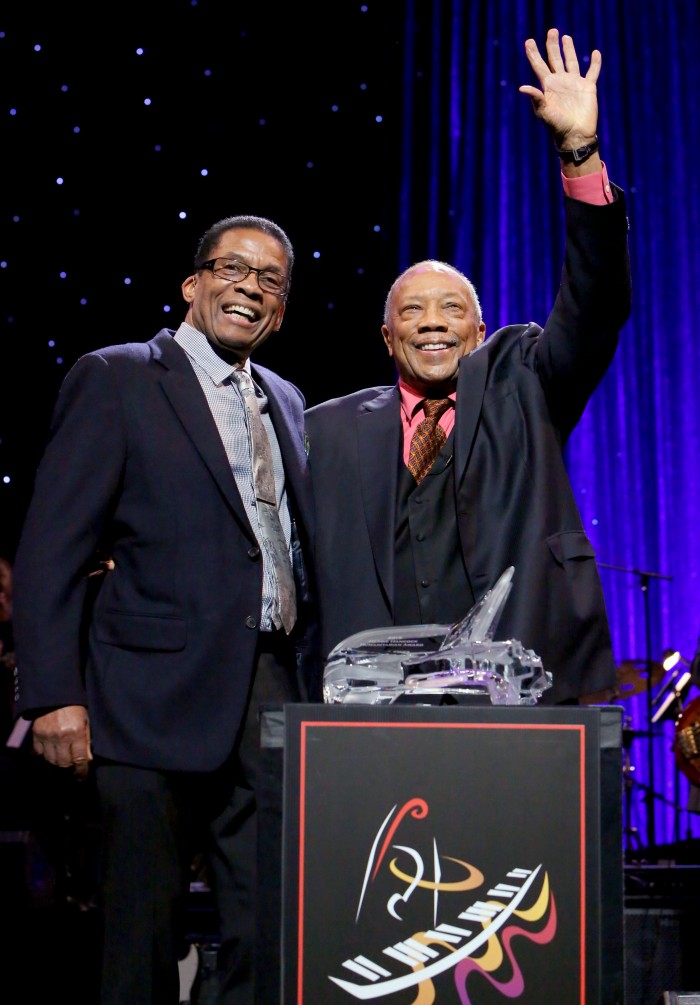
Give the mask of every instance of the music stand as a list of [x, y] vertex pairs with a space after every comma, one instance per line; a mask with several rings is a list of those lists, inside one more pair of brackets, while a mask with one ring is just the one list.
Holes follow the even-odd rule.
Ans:
[[[682, 670], [678, 667], [674, 667], [669, 678], [655, 698], [653, 703], [656, 708], [651, 720], [653, 724], [669, 720], [677, 720], [683, 711], [684, 702], [692, 680], [692, 672], [688, 669]], [[680, 785], [679, 770], [676, 765], [674, 788], [675, 805], [674, 832], [674, 841], [680, 840], [681, 809], [680, 804]]]
[[656, 708], [651, 719], [651, 725], [668, 720], [675, 719], [683, 710], [684, 701], [691, 683], [692, 676], [690, 670], [675, 670], [654, 699], [653, 704]]
[[[651, 728], [653, 710], [652, 699], [652, 668], [650, 618], [648, 589], [650, 579], [672, 580], [673, 576], [603, 563], [598, 563], [598, 567], [624, 572], [638, 577], [643, 596], [643, 605], [645, 629], [645, 637], [647, 684], [646, 692], [647, 698], [647, 718], [649, 729]], [[656, 846], [655, 825], [655, 795], [653, 781], [653, 749], [650, 735], [648, 742], [648, 784], [646, 788], [645, 800], [647, 807], [647, 837], [648, 851], [653, 852]]]

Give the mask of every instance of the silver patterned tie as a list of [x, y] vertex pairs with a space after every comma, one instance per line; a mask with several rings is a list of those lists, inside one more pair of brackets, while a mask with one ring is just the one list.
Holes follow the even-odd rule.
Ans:
[[273, 460], [268, 436], [261, 418], [253, 382], [246, 370], [238, 369], [232, 373], [239, 387], [245, 404], [249, 434], [258, 519], [267, 553], [271, 560], [277, 584], [277, 604], [278, 616], [273, 618], [276, 627], [283, 626], [288, 635], [296, 622], [296, 592], [289, 552], [285, 539], [277, 507]]

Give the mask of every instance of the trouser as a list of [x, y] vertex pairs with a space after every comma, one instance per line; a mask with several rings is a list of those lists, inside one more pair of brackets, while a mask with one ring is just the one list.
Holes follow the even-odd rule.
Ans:
[[103, 951], [101, 1005], [177, 1005], [179, 997], [178, 955], [185, 929], [191, 862], [196, 851], [205, 850], [217, 912], [220, 936], [218, 984], [220, 1005], [276, 1005], [280, 1002], [282, 749], [260, 747], [259, 709], [298, 700], [294, 670], [263, 634], [248, 710], [231, 757], [218, 771], [206, 774], [155, 771], [96, 759], [95, 766], [101, 813]]

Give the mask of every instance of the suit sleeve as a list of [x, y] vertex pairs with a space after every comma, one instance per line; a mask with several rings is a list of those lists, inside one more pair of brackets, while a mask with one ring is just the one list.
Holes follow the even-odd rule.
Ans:
[[109, 513], [119, 484], [125, 450], [122, 415], [107, 363], [94, 353], [77, 361], [62, 385], [53, 414], [48, 442], [37, 471], [34, 488], [14, 562], [15, 597], [14, 612], [19, 693], [17, 711], [86, 703], [83, 675], [86, 606], [93, 582], [87, 574], [94, 569], [101, 532]]
[[560, 284], [554, 305], [543, 331], [533, 343], [524, 345], [524, 354], [533, 353], [535, 367], [546, 394], [549, 408], [555, 422], [566, 438], [579, 420], [588, 400], [609, 367], [618, 346], [619, 333], [631, 313], [631, 288], [627, 217], [624, 196], [621, 190], [613, 185], [616, 200], [608, 205], [598, 207], [565, 196], [566, 245]]

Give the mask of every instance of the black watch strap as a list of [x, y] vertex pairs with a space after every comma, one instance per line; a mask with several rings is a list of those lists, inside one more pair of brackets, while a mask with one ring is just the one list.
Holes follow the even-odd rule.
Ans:
[[579, 165], [587, 160], [600, 148], [597, 135], [592, 142], [572, 150], [564, 150], [556, 148], [557, 154], [564, 163], [572, 163]]

